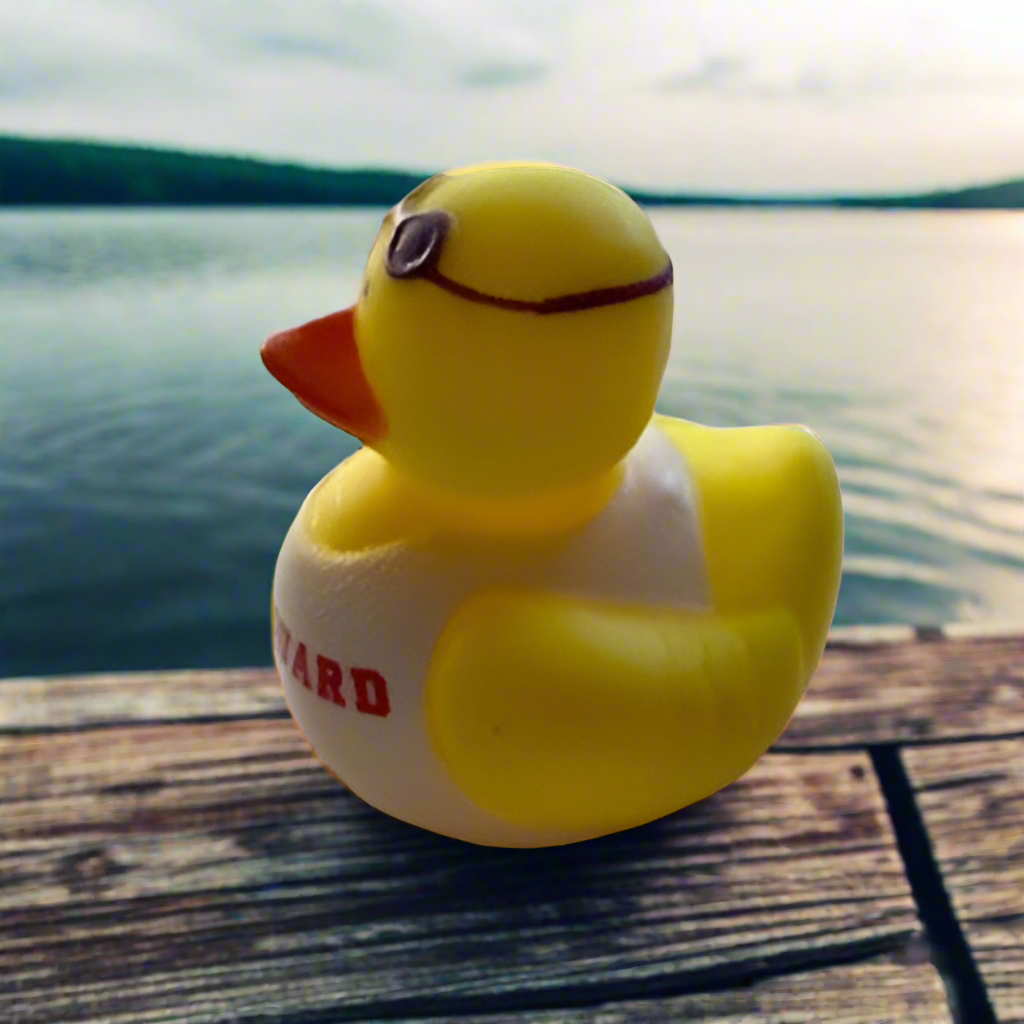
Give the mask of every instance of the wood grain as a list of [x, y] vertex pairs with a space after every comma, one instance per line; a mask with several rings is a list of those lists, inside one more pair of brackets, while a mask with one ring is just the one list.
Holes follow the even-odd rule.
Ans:
[[1024, 735], [1024, 632], [1011, 636], [969, 637], [895, 643], [835, 644], [828, 649], [789, 727], [776, 745], [777, 749], [857, 745], [926, 743], [984, 737]]
[[704, 1024], [950, 1024], [952, 1019], [941, 983], [933, 968], [911, 962], [904, 955], [879, 957], [866, 962], [791, 974], [724, 991], [611, 1003], [572, 1009], [433, 1018], [426, 1022], [409, 1018], [396, 1024], [675, 1024], [682, 1021]]
[[0, 733], [17, 733], [78, 730], [136, 724], [161, 724], [261, 717], [282, 718], [287, 716], [280, 680], [273, 669], [261, 668], [156, 671], [69, 676], [50, 676], [0, 679]]
[[[271, 1003], [285, 1008], [269, 1019], [307, 1022], [538, 1008], [657, 996], [870, 956], [918, 940], [919, 924], [869, 760], [862, 752], [768, 756], [743, 780], [693, 808], [635, 831], [559, 850], [509, 851], [470, 847], [397, 823], [367, 808], [324, 773], [288, 720], [254, 720], [0, 738], [0, 920], [0, 1020], [31, 1024], [73, 1024], [84, 1021], [257, 1020]], [[917, 967], [915, 979], [886, 982], [877, 1004], [884, 1009], [917, 992], [927, 1008], [936, 990], [930, 967]]]
[[[939, 977], [929, 965], [910, 962], [903, 953], [882, 955], [864, 962], [772, 977], [723, 991], [606, 1002], [586, 1006], [444, 1015], [358, 1018], [364, 1024], [676, 1024], [693, 1021], [702, 1024], [952, 1024], [953, 1019]], [[233, 991], [222, 993], [212, 992], [190, 1001], [186, 1007], [165, 1007], [153, 1004], [102, 1017], [104, 1024], [222, 1024], [238, 1022], [249, 1024], [321, 1024], [344, 1019], [334, 1011], [344, 1003], [342, 997], [317, 1009], [295, 1010], [295, 1004], [284, 1001], [280, 991], [262, 991], [254, 1004], [239, 1003]]]
[[[961, 636], [928, 642], [906, 638], [906, 629], [866, 628], [838, 631], [790, 725], [775, 747], [779, 750], [844, 747], [873, 744], [914, 743], [1024, 735], [1024, 628], [1014, 635]], [[287, 715], [276, 673], [266, 669], [241, 669], [0, 680], [0, 732], [10, 734], [106, 727], [127, 724], [230, 720], [253, 717], [281, 718]]]
[[904, 761], [947, 888], [1001, 1024], [1024, 1024], [1024, 740], [964, 744], [946, 748], [921, 748], [904, 751]]

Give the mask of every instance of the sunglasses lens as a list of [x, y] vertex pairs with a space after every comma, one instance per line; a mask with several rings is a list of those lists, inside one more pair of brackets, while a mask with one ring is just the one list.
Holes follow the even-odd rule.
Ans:
[[431, 211], [426, 213], [409, 216], [398, 224], [389, 243], [386, 259], [387, 272], [394, 278], [413, 277], [426, 271], [437, 263], [449, 224], [449, 217], [441, 211]]

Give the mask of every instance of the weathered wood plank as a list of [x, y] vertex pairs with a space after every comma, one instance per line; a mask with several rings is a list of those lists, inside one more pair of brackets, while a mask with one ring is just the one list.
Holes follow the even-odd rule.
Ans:
[[931, 742], [1024, 734], [1024, 631], [1013, 636], [967, 637], [896, 643], [835, 644], [828, 649], [806, 695], [775, 749], [794, 749], [821, 746]]
[[231, 670], [184, 670], [0, 679], [0, 732], [12, 733], [69, 730], [137, 724], [152, 724], [287, 716], [280, 681], [272, 668], [244, 668]]
[[399, 1021], [389, 1024], [673, 1024], [690, 1021], [705, 1024], [950, 1024], [952, 1018], [940, 979], [928, 964], [907, 963], [907, 957], [884, 955], [866, 962], [765, 979], [751, 985], [725, 991], [602, 1004], [594, 1007], [438, 1018]]
[[1024, 739], [966, 744], [942, 748], [917, 748], [904, 751], [904, 761], [930, 838], [949, 893], [1001, 1024], [1024, 1024]]
[[[447, 1015], [360, 1018], [363, 1024], [675, 1024], [688, 1021], [712, 1024], [953, 1024], [939, 975], [928, 964], [908, 962], [903, 954], [884, 954], [864, 962], [768, 978], [723, 991], [599, 1003], [593, 1006]], [[104, 1024], [165, 1024], [187, 1021], [191, 1024], [258, 1024], [320, 1024], [338, 1020], [333, 1011], [342, 1002], [296, 1013], [293, 1005], [283, 1001], [279, 989], [252, 993], [256, 1000], [250, 1004], [239, 1003], [234, 993], [210, 993], [189, 1002], [185, 1010], [154, 1005], [102, 1017]]]
[[[1024, 628], [1012, 635], [964, 636], [936, 641], [906, 640], [904, 627], [837, 631], [808, 692], [775, 749], [786, 750], [1024, 735]], [[243, 669], [0, 680], [0, 731], [8, 734], [104, 727], [127, 724], [222, 720], [252, 717], [286, 717], [277, 674], [268, 669]]]
[[[0, 740], [0, 918], [0, 1019], [39, 1024], [121, 1019], [230, 1020], [272, 1001], [288, 1008], [283, 1019], [342, 1019], [555, 1006], [685, 990], [894, 949], [919, 935], [919, 923], [869, 759], [862, 752], [768, 756], [742, 781], [693, 808], [643, 828], [586, 844], [542, 851], [487, 850], [441, 839], [371, 811], [325, 774], [288, 720], [249, 720], [19, 736]], [[188, 1016], [205, 1005], [222, 1007], [203, 1016]]]

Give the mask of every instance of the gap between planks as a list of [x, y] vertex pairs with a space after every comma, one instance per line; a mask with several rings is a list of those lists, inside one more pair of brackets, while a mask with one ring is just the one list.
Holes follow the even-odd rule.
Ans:
[[897, 747], [873, 747], [870, 753], [888, 808], [900, 853], [931, 951], [932, 958], [944, 979], [952, 1012], [958, 1024], [998, 1024], [986, 987], [953, 907], [924, 822]]
[[909, 784], [932, 847], [935, 861], [975, 965], [1000, 1024], [1024, 1024], [1024, 740], [1001, 740], [962, 746], [950, 750], [918, 748], [901, 752]]

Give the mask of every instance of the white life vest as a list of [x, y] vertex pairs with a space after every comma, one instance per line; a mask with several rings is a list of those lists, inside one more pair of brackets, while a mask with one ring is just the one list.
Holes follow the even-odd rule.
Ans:
[[692, 476], [677, 449], [653, 422], [627, 457], [621, 484], [602, 510], [582, 526], [558, 538], [509, 539], [467, 535], [436, 537], [427, 542], [398, 542], [354, 552], [331, 551], [313, 542], [305, 526], [308, 496], [285, 538], [278, 560], [273, 587], [275, 659], [290, 710], [320, 760], [360, 797], [392, 816], [437, 832], [507, 846], [556, 844], [584, 838], [571, 830], [527, 829], [489, 814], [472, 803], [451, 779], [432, 742], [425, 709], [424, 689], [435, 645], [448, 620], [467, 596], [495, 586], [515, 586], [618, 603], [703, 608], [709, 606], [709, 590]]

